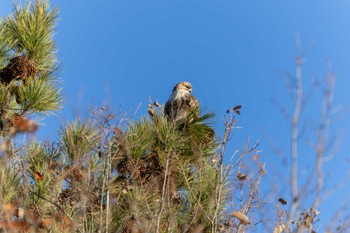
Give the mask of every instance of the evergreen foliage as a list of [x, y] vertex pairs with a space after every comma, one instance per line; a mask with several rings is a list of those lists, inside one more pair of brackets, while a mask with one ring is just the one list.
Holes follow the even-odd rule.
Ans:
[[59, 9], [51, 9], [47, 1], [37, 0], [33, 3], [28, 3], [27, 5], [23, 6], [16, 4], [14, 6], [14, 13], [7, 18], [4, 22], [4, 37], [9, 46], [17, 53], [24, 55], [35, 62], [39, 70], [45, 71], [53, 71], [53, 66], [56, 59], [55, 54], [55, 45], [52, 37], [54, 32], [54, 28], [57, 15]]
[[[265, 203], [258, 191], [262, 177], [266, 173], [264, 164], [260, 161], [256, 143], [251, 147], [248, 140], [243, 149], [237, 149], [225, 164], [224, 160], [236, 116], [240, 114], [241, 105], [227, 111], [224, 136], [220, 141], [210, 122], [214, 114], [194, 109], [183, 122], [170, 122], [156, 103], [149, 108], [149, 116], [142, 116], [138, 119], [127, 118], [123, 115], [116, 117], [110, 109], [102, 108], [92, 112], [92, 116], [85, 120], [76, 120], [63, 126], [58, 132], [56, 141], [42, 142], [23, 140], [17, 135], [34, 133], [39, 126], [28, 117], [38, 114], [48, 114], [61, 108], [62, 98], [57, 76], [56, 48], [53, 38], [58, 10], [50, 6], [47, 0], [34, 0], [22, 5], [14, 4], [14, 13], [0, 20], [0, 202], [0, 232], [90, 232], [155, 233], [168, 232], [174, 233], [231, 232], [256, 232], [256, 226], [265, 219], [257, 219], [256, 210]], [[319, 213], [314, 207], [291, 214], [277, 206], [278, 217], [276, 221], [267, 220], [273, 225], [273, 233], [292, 232], [314, 232]], [[321, 137], [327, 121], [321, 127], [320, 148], [326, 145]], [[333, 90], [327, 89], [325, 96], [329, 99]], [[323, 150], [319, 150], [318, 162], [322, 160]], [[286, 200], [278, 198], [281, 205], [288, 205]], [[299, 202], [298, 194], [293, 201], [294, 205]], [[331, 103], [326, 101], [330, 112]], [[339, 224], [337, 231], [343, 230]], [[319, 192], [322, 186], [318, 181]]]
[[22, 107], [22, 112], [37, 113], [46, 112], [59, 109], [62, 99], [60, 92], [52, 83], [46, 80], [42, 79], [34, 79], [29, 81], [26, 85], [21, 85], [18, 89], [17, 98], [18, 102]]
[[92, 152], [96, 147], [96, 143], [98, 143], [99, 139], [98, 131], [96, 127], [92, 123], [87, 121], [83, 123], [79, 122], [79, 120], [77, 120], [71, 123], [70, 123], [62, 128], [59, 132], [60, 144], [62, 149], [67, 157], [67, 161], [71, 161], [73, 164], [73, 161], [79, 162], [79, 161], [83, 156]]
[[123, 180], [119, 187], [125, 194], [124, 202], [125, 210], [115, 215], [117, 225], [122, 225], [132, 219], [141, 223], [133, 223], [136, 230], [137, 227], [144, 228], [146, 224], [150, 232], [157, 232], [157, 214], [162, 208], [162, 204], [167, 206], [159, 220], [161, 225], [165, 228], [164, 232], [187, 232], [190, 225], [203, 225], [203, 229], [211, 230], [211, 217], [215, 204], [214, 199], [215, 169], [208, 158], [217, 148], [217, 144], [214, 140], [203, 143], [200, 139], [204, 130], [211, 128], [200, 120], [206, 119], [209, 115], [191, 122], [187, 122], [186, 126], [178, 126], [170, 123], [167, 119], [160, 115], [155, 115], [152, 121], [143, 118], [138, 122], [131, 122], [125, 132], [116, 139], [118, 146], [116, 146], [118, 176], [115, 180]]

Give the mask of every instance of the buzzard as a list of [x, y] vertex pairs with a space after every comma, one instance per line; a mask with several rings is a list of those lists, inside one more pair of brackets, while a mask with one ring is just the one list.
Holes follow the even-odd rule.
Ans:
[[165, 105], [164, 109], [164, 113], [166, 117], [167, 116], [169, 120], [173, 122], [180, 123], [184, 122], [190, 113], [194, 111], [198, 111], [199, 105], [199, 104], [196, 98], [192, 95], [191, 96], [192, 89], [192, 85], [188, 82], [184, 81], [175, 85], [173, 89], [172, 93], [169, 98]]

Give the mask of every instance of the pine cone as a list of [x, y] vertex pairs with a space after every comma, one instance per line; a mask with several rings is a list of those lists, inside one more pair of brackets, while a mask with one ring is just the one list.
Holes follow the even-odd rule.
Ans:
[[15, 132], [18, 133], [33, 133], [38, 129], [38, 125], [33, 121], [29, 119], [26, 119], [21, 115], [17, 113], [15, 113], [11, 118], [11, 126], [15, 128]]
[[140, 172], [138, 161], [136, 160], [129, 160], [128, 159], [127, 164], [128, 171], [130, 175], [133, 179], [140, 179], [141, 175], [141, 170]]
[[70, 172], [67, 174], [66, 178], [70, 179], [72, 181], [81, 182], [83, 177], [83, 175], [81, 169], [77, 167], [73, 167], [75, 168], [72, 168]]
[[125, 233], [132, 233], [133, 228], [134, 224], [134, 220], [133, 218], [129, 218], [131, 219], [127, 219], [129, 220], [125, 223], [124, 228], [122, 232]]
[[41, 212], [40, 208], [36, 205], [34, 204], [32, 204], [28, 206], [27, 211], [29, 217], [32, 223], [34, 223], [38, 222], [38, 221], [41, 217]]
[[135, 222], [135, 221], [134, 217], [132, 217], [128, 219], [125, 223], [123, 227], [122, 233], [142, 233], [142, 232]]
[[205, 229], [203, 224], [199, 223], [195, 223], [191, 224], [189, 229], [188, 232], [189, 233], [201, 233], [205, 232]]
[[18, 128], [22, 126], [23, 126], [25, 119], [23, 116], [17, 113], [15, 113], [11, 118], [11, 123], [13, 127]]
[[163, 169], [159, 161], [158, 156], [156, 152], [153, 153], [148, 155], [146, 160], [146, 164], [148, 172], [149, 173], [157, 173], [161, 171]]
[[168, 232], [169, 223], [162, 223], [160, 226], [160, 232], [162, 233], [164, 233]]
[[140, 160], [130, 160], [129, 171], [131, 176], [135, 181], [143, 183], [147, 178], [149, 174], [148, 170], [146, 166], [147, 165], [144, 161]]
[[25, 82], [27, 78], [35, 76], [37, 72], [37, 69], [35, 63], [31, 60], [30, 60], [25, 56], [17, 56], [11, 59], [10, 58], [9, 64], [2, 70], [1, 74], [1, 78], [4, 83], [9, 83], [13, 80], [17, 79], [21, 79]]
[[122, 161], [117, 165], [117, 169], [118, 173], [124, 176], [126, 175], [128, 171], [127, 162], [128, 161], [124, 160]]
[[75, 190], [71, 189], [64, 189], [59, 195], [58, 199], [61, 204], [65, 204], [74, 205], [75, 202], [79, 200], [78, 194]]

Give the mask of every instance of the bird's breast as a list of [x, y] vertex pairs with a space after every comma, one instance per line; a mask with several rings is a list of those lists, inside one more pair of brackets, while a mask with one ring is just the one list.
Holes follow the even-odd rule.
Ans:
[[179, 89], [181, 90], [178, 90], [172, 93], [171, 98], [172, 99], [181, 99], [185, 97], [190, 93], [186, 91]]

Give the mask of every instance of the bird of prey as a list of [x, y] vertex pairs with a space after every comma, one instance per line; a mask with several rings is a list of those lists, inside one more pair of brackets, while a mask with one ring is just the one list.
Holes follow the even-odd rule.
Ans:
[[175, 85], [173, 89], [172, 93], [169, 98], [165, 105], [164, 110], [164, 114], [171, 122], [182, 123], [183, 123], [191, 112], [196, 111], [198, 115], [199, 114], [198, 110], [199, 106], [199, 104], [196, 98], [192, 95], [191, 96], [192, 89], [192, 85], [188, 82], [184, 81]]

